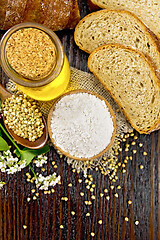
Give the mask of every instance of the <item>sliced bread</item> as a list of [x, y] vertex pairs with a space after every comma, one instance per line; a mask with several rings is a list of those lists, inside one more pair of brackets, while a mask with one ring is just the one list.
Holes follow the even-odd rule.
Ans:
[[140, 20], [146, 24], [148, 28], [152, 31], [160, 38], [160, 1], [158, 0], [147, 0], [149, 1], [143, 0], [89, 0], [93, 3], [92, 4], [99, 6], [101, 8], [111, 9], [122, 10], [126, 10], [130, 11], [136, 15]]
[[131, 13], [127, 11], [107, 10], [99, 10], [101, 11], [94, 12], [88, 15], [82, 19], [76, 27], [75, 31], [74, 36], [75, 41], [79, 48], [89, 53], [90, 53], [98, 47], [107, 44], [121, 44], [127, 46], [132, 47], [142, 52], [151, 59], [153, 67], [157, 70], [159, 75], [160, 67], [160, 55], [157, 44], [152, 36], [148, 31], [146, 27], [136, 16]]
[[135, 50], [119, 45], [107, 44], [109, 45], [102, 46], [97, 49], [89, 55], [88, 64], [89, 68], [99, 80], [103, 85], [105, 89], [109, 91], [111, 95], [123, 111], [126, 117], [132, 126], [134, 128], [140, 133], [144, 133], [146, 134], [157, 129], [160, 123], [160, 86], [159, 79], [156, 77], [155, 72], [150, 63], [148, 59], [141, 53]]

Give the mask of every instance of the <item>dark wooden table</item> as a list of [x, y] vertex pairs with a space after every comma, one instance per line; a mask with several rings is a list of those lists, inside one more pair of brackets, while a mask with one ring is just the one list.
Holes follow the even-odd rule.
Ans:
[[[114, 196], [115, 191], [110, 189], [110, 182], [108, 177], [101, 174], [100, 171], [89, 170], [87, 173], [93, 175], [93, 184], [96, 185], [93, 194], [86, 187], [85, 179], [82, 173], [75, 172], [64, 160], [65, 159], [60, 157], [52, 147], [48, 155], [49, 162], [45, 170], [49, 173], [55, 171], [62, 176], [62, 184], [55, 187], [55, 193], [46, 196], [42, 191], [36, 200], [27, 201], [27, 197], [33, 196], [30, 190], [34, 187], [26, 181], [26, 172], [30, 171], [27, 167], [20, 173], [13, 175], [14, 176], [0, 173], [0, 179], [7, 183], [2, 191], [0, 189], [0, 240], [52, 240], [56, 239], [81, 240], [94, 239], [98, 240], [111, 239], [109, 240], [127, 239], [144, 240], [151, 239], [160, 240], [160, 130], [149, 135], [140, 135], [135, 132], [137, 138], [135, 147], [130, 144], [135, 140], [131, 137], [126, 140], [131, 146], [128, 153], [124, 151], [126, 142], [121, 144], [123, 150], [118, 157], [121, 162], [126, 155], [133, 157], [133, 160], [128, 162], [126, 169], [126, 173], [118, 172], [119, 179], [116, 185], [121, 185], [118, 198]], [[87, 63], [88, 55], [83, 52], [75, 45], [73, 37], [73, 31], [66, 30], [57, 33], [61, 40], [65, 51], [71, 66], [84, 71], [88, 71]], [[79, 3], [81, 14], [82, 18], [89, 12], [86, 1], [81, 0]], [[0, 80], [4, 86], [7, 78], [2, 70], [0, 72]], [[106, 200], [106, 194], [102, 195], [106, 187], [109, 191], [110, 200]], [[55, 161], [58, 167], [55, 170], [50, 162]], [[91, 200], [93, 204], [89, 205], [84, 204], [86, 200]], [[61, 200], [62, 197], [68, 197], [68, 201]], [[138, 143], [144, 143], [140, 149]], [[145, 150], [147, 152], [147, 156], [142, 155]], [[91, 199], [91, 195], [95, 195], [95, 200]], [[127, 204], [129, 200], [133, 201], [131, 205]], [[137, 150], [136, 154], [133, 154], [133, 149]], [[144, 169], [140, 169], [140, 165], [144, 165]], [[137, 226], [134, 221], [140, 221]], [[67, 186], [72, 182], [72, 187]], [[80, 196], [82, 191], [85, 196]], [[128, 217], [128, 221], [125, 221], [125, 217]], [[2, 37], [4, 32], [0, 32]], [[90, 216], [85, 215], [90, 212]], [[99, 220], [102, 220], [102, 224], [100, 224]], [[77, 180], [82, 179], [81, 183]], [[26, 224], [26, 229], [23, 228]]]

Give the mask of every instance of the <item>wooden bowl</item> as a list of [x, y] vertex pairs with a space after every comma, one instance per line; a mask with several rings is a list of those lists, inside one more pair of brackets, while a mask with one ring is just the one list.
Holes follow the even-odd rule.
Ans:
[[[47, 122], [49, 135], [52, 142], [56, 149], [60, 151], [63, 154], [68, 157], [72, 159], [84, 161], [88, 160], [92, 160], [101, 156], [102, 155], [110, 148], [114, 141], [116, 132], [116, 118], [113, 110], [109, 103], [106, 100], [106, 99], [94, 92], [88, 91], [89, 90], [85, 90], [81, 89], [83, 90], [74, 90], [66, 93], [62, 95], [56, 100], [51, 108], [49, 113]], [[111, 115], [113, 123], [114, 129], [111, 139], [110, 143], [108, 144], [104, 150], [90, 158], [79, 158], [71, 155], [67, 152], [63, 151], [61, 148], [56, 145], [55, 141], [52, 137], [51, 122], [51, 120], [52, 114], [58, 101], [60, 101], [64, 96], [72, 94], [76, 94], [78, 93], [86, 93], [94, 95], [98, 98], [102, 100], [104, 100]]]

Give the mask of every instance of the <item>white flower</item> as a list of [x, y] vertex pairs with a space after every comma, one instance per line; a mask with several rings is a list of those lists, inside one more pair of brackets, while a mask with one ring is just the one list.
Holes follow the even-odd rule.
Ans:
[[17, 168], [17, 172], [19, 172], [23, 169], [20, 167], [19, 167]]
[[35, 160], [35, 163], [37, 167], [42, 167], [43, 163], [42, 165], [41, 161]]
[[18, 164], [15, 164], [13, 167], [15, 171], [15, 172], [19, 171], [20, 168]]
[[0, 170], [3, 172], [7, 172], [8, 174], [12, 174], [18, 171], [21, 171], [22, 168], [26, 167], [26, 160], [21, 160], [19, 161], [18, 157], [14, 157], [11, 152], [10, 150], [6, 150], [8, 151], [4, 151], [2, 156], [2, 153], [0, 153]]
[[11, 154], [10, 150], [8, 150], [4, 152], [6, 156], [7, 155], [11, 155]]
[[47, 162], [47, 156], [42, 155], [38, 155], [40, 156], [37, 156], [36, 160], [33, 162], [35, 163], [37, 167], [42, 167], [44, 163], [45, 165]]
[[43, 185], [38, 189], [43, 190], [48, 190], [48, 187], [44, 185]]
[[3, 166], [1, 169], [1, 172], [6, 172], [6, 170]]
[[4, 160], [5, 158], [2, 154], [0, 157], [1, 160]]
[[0, 162], [0, 169], [5, 168], [7, 167], [5, 162]]
[[19, 165], [19, 169], [20, 168], [22, 169], [26, 167], [26, 162], [27, 164], [26, 160], [22, 160], [18, 162]]
[[55, 186], [56, 183], [53, 179], [50, 183], [50, 186]]
[[18, 171], [13, 167], [9, 167], [11, 168], [6, 169], [6, 172], [9, 174], [13, 174]]
[[39, 175], [35, 181], [37, 188], [38, 186], [40, 190], [48, 190], [50, 186], [51, 187], [52, 187], [56, 185], [56, 182], [57, 184], [60, 180], [60, 176], [58, 176], [57, 178], [56, 173], [51, 174], [53, 175], [49, 175], [45, 177], [46, 176], [42, 176], [42, 174], [39, 174]]
[[5, 184], [5, 182], [0, 181], [0, 189], [2, 189]]

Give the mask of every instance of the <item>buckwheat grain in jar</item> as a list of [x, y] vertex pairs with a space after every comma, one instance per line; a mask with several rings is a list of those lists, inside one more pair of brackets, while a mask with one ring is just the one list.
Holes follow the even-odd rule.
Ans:
[[38, 100], [47, 101], [51, 100], [57, 97], [63, 93], [66, 89], [68, 85], [70, 78], [70, 67], [66, 56], [63, 50], [62, 44], [56, 34], [51, 30], [39, 24], [35, 23], [22, 23], [13, 27], [6, 32], [3, 37], [1, 41], [0, 48], [0, 55], [1, 65], [3, 69], [7, 76], [15, 82], [19, 89], [27, 95], [34, 99]]

